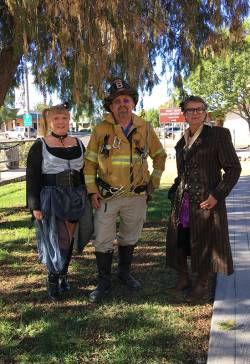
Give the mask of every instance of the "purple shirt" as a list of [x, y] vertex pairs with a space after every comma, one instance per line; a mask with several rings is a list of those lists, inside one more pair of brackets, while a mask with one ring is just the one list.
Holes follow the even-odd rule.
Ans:
[[180, 223], [182, 224], [183, 228], [185, 228], [189, 227], [189, 198], [188, 193], [186, 190], [183, 194], [180, 211], [179, 218]]

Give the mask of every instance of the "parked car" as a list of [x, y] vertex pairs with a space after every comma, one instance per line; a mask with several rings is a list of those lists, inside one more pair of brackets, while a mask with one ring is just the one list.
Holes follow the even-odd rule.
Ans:
[[68, 135], [69, 134], [71, 136], [79, 136], [77, 137], [85, 136], [89, 134], [91, 134], [91, 129], [89, 128], [87, 129], [82, 129], [78, 131], [69, 131]]
[[5, 137], [8, 139], [19, 139], [17, 140], [27, 139], [28, 137], [32, 138], [36, 138], [37, 134], [37, 131], [32, 127], [28, 127], [18, 126], [13, 129], [5, 132]]
[[85, 129], [80, 129], [79, 132], [82, 133], [88, 134], [91, 133], [92, 129], [91, 131], [91, 128], [83, 128]]
[[165, 138], [168, 138], [175, 137], [175, 134], [181, 134], [182, 130], [183, 129], [179, 126], [175, 126], [177, 127], [166, 127], [164, 130], [164, 134]]

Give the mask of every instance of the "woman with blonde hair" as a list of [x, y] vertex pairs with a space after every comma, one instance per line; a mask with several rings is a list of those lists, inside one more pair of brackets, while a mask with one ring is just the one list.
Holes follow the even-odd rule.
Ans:
[[70, 118], [70, 114], [65, 105], [59, 105], [43, 110], [43, 119], [41, 126], [43, 137], [38, 139], [32, 146], [29, 152], [27, 160], [27, 204], [33, 215], [37, 232], [38, 250], [40, 262], [46, 264], [48, 271], [47, 288], [49, 297], [52, 301], [56, 301], [60, 299], [63, 292], [71, 289], [67, 280], [67, 274], [73, 247], [73, 238], [77, 222], [84, 213], [87, 201], [87, 195], [84, 183], [83, 170], [84, 163], [83, 158], [85, 149], [83, 144], [78, 138], [70, 137], [68, 134]]

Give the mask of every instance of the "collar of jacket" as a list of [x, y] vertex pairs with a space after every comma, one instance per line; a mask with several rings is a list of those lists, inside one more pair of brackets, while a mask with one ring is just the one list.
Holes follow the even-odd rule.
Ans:
[[[204, 124], [204, 126], [200, 134], [191, 147], [188, 152], [186, 156], [186, 162], [191, 159], [196, 152], [203, 146], [205, 140], [209, 135], [211, 131], [211, 126]], [[176, 152], [176, 158], [183, 162], [180, 163], [184, 163], [184, 152], [185, 140], [184, 135], [175, 146]]]
[[[144, 125], [145, 123], [145, 121], [140, 117], [133, 113], [132, 114], [132, 119], [133, 127], [136, 128], [137, 128]], [[105, 115], [104, 120], [105, 121], [111, 124], [117, 125], [114, 118], [112, 114], [113, 113], [108, 113], [110, 114]]]
[[[193, 143], [196, 145], [199, 144], [197, 145], [201, 144], [204, 139], [205, 138], [207, 137], [212, 127], [210, 125], [204, 124], [203, 128], [200, 134], [196, 140], [196, 143]], [[183, 135], [182, 137], [177, 143], [175, 147], [176, 150], [183, 149], [183, 148], [185, 145], [185, 139]]]

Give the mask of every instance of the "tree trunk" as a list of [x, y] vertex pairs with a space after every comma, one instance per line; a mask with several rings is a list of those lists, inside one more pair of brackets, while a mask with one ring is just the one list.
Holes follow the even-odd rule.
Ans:
[[[247, 121], [249, 129], [249, 137], [250, 135], [250, 117], [246, 119], [248, 120]], [[250, 143], [249, 142], [249, 144], [250, 144]]]
[[215, 125], [218, 126], [223, 127], [225, 119], [225, 117], [223, 116], [219, 117], [216, 117], [215, 120]]
[[0, 85], [1, 83], [0, 92], [0, 105], [1, 107], [4, 103], [5, 98], [7, 93], [13, 82], [16, 71], [18, 65], [22, 55], [20, 51], [18, 54], [17, 50], [14, 50], [12, 46], [9, 46], [9, 47], [2, 50], [0, 54]]

